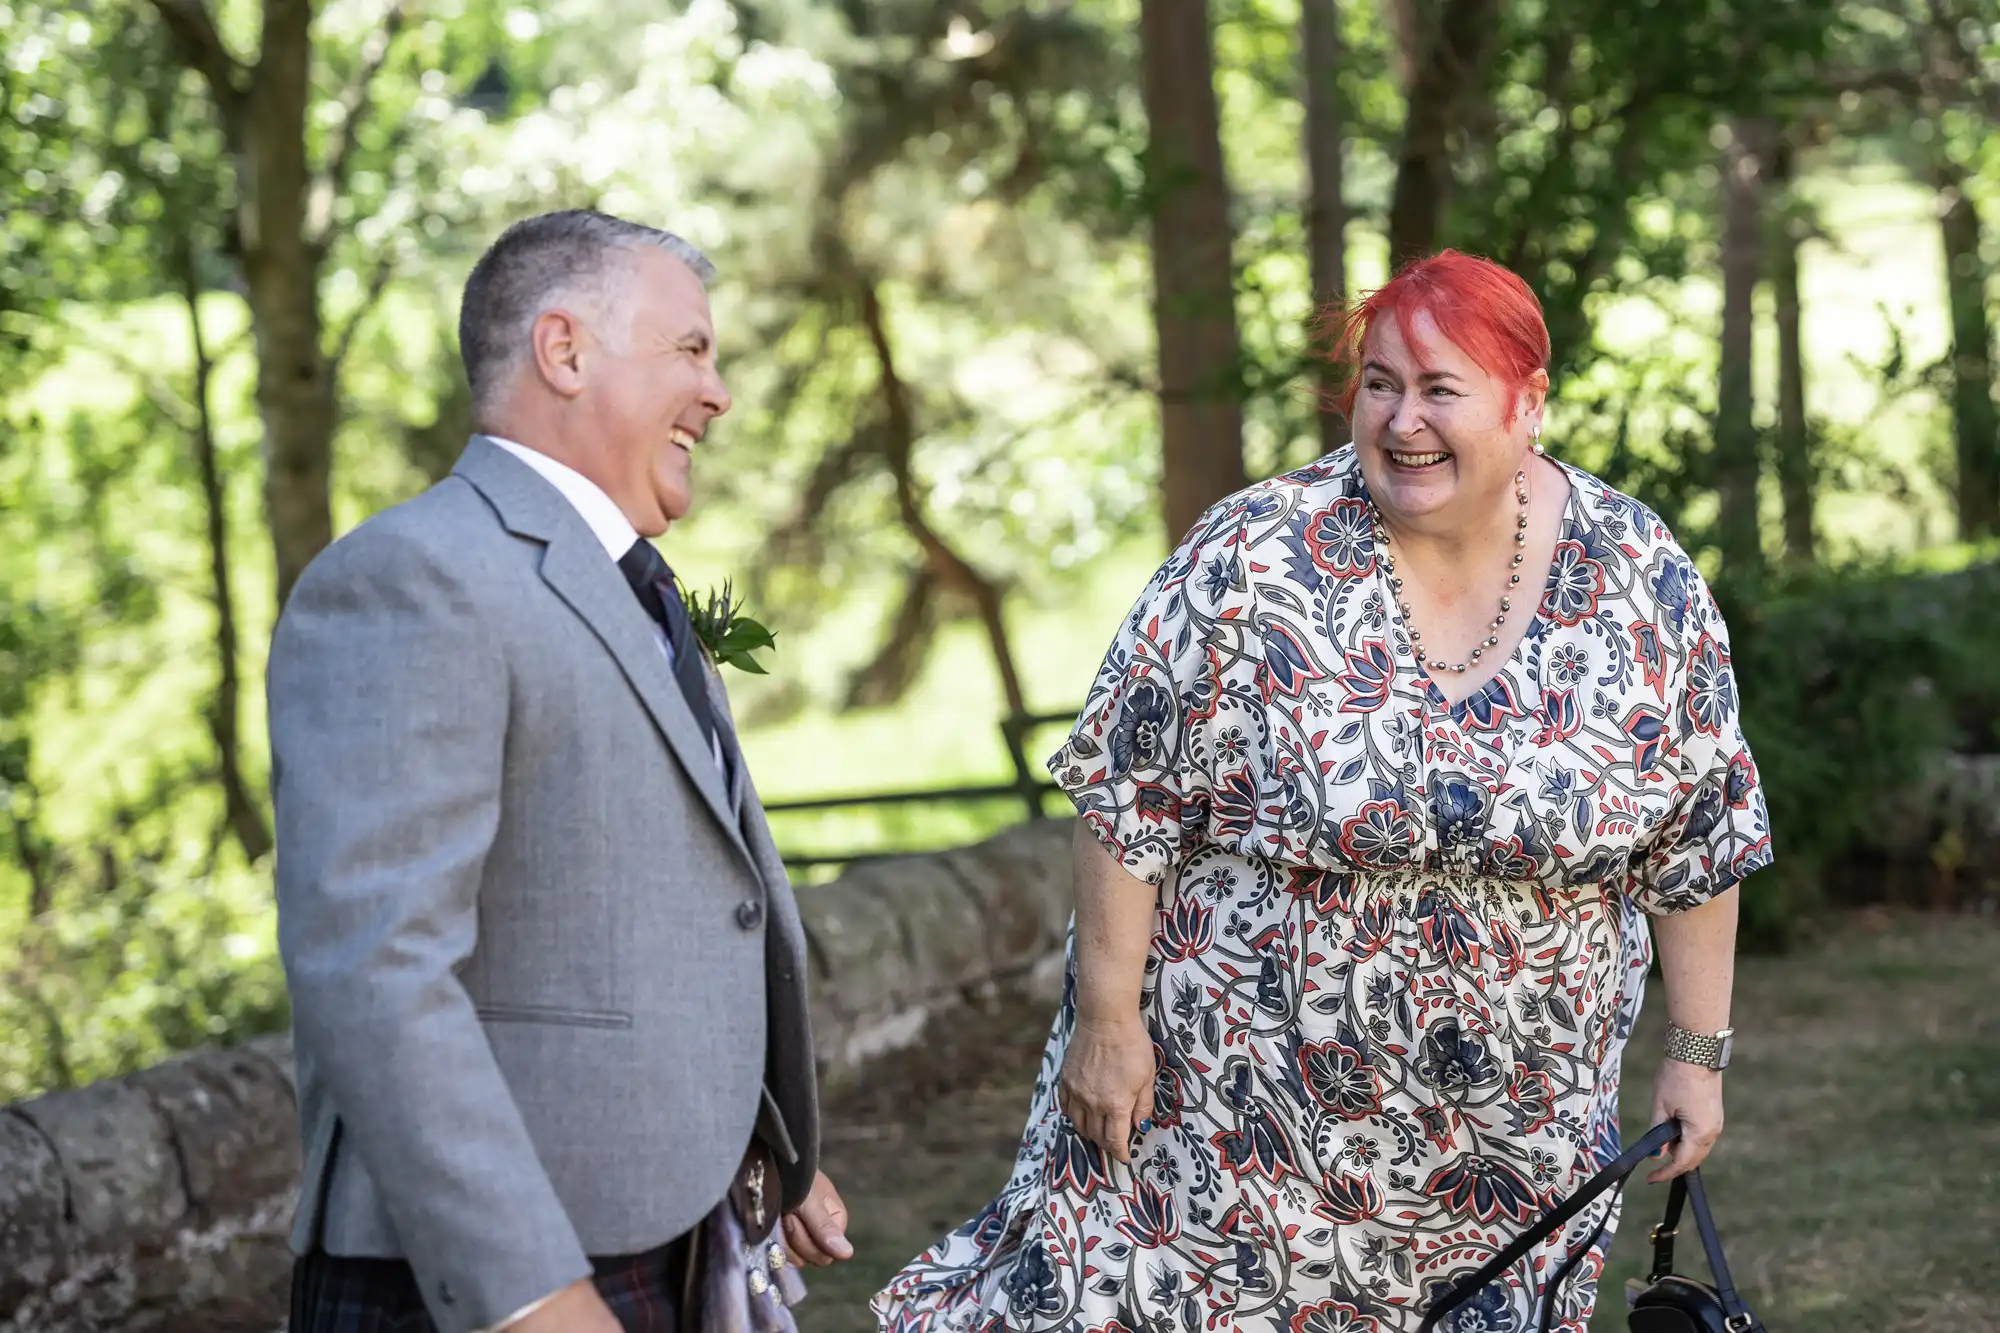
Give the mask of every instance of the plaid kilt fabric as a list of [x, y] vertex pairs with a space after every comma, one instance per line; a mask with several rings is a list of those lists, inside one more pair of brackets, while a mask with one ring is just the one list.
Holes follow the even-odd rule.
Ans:
[[[437, 1333], [408, 1264], [398, 1259], [338, 1257], [317, 1251], [294, 1262], [289, 1333]], [[689, 1248], [684, 1238], [640, 1255], [592, 1259], [595, 1285], [627, 1333], [681, 1333], [679, 1314]]]

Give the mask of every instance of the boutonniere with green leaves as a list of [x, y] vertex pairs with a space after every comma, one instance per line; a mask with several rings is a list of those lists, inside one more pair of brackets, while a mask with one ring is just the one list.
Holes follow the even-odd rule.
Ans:
[[734, 595], [732, 582], [726, 580], [722, 589], [689, 594], [688, 608], [693, 630], [711, 660], [720, 665], [731, 665], [752, 674], [768, 674], [765, 667], [757, 661], [755, 654], [774, 647], [775, 634], [756, 619], [741, 613], [743, 603]]

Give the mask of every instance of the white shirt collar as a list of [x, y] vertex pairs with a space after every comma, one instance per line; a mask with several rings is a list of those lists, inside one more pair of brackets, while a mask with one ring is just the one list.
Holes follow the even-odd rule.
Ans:
[[488, 435], [488, 439], [532, 468], [560, 492], [584, 520], [614, 562], [620, 560], [639, 539], [639, 534], [613, 500], [594, 482], [568, 466], [532, 448], [504, 438]]

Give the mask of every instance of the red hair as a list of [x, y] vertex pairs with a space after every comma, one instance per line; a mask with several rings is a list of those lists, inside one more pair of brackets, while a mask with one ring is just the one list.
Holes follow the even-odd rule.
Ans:
[[1330, 359], [1348, 368], [1347, 381], [1336, 400], [1341, 413], [1351, 420], [1360, 377], [1358, 372], [1367, 335], [1381, 316], [1393, 316], [1409, 348], [1422, 359], [1426, 351], [1414, 328], [1418, 315], [1429, 314], [1440, 332], [1517, 397], [1537, 371], [1547, 369], [1551, 343], [1538, 300], [1525, 282], [1511, 270], [1485, 259], [1448, 249], [1407, 264], [1386, 284], [1343, 310], [1330, 305], [1323, 317], [1325, 327], [1335, 328]]

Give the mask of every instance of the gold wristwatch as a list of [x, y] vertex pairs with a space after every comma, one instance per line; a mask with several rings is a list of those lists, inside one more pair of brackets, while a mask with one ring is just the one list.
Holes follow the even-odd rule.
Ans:
[[1699, 1033], [1681, 1026], [1669, 1020], [1665, 1053], [1668, 1058], [1719, 1072], [1727, 1068], [1730, 1062], [1733, 1045], [1734, 1028], [1726, 1028], [1712, 1035]]

